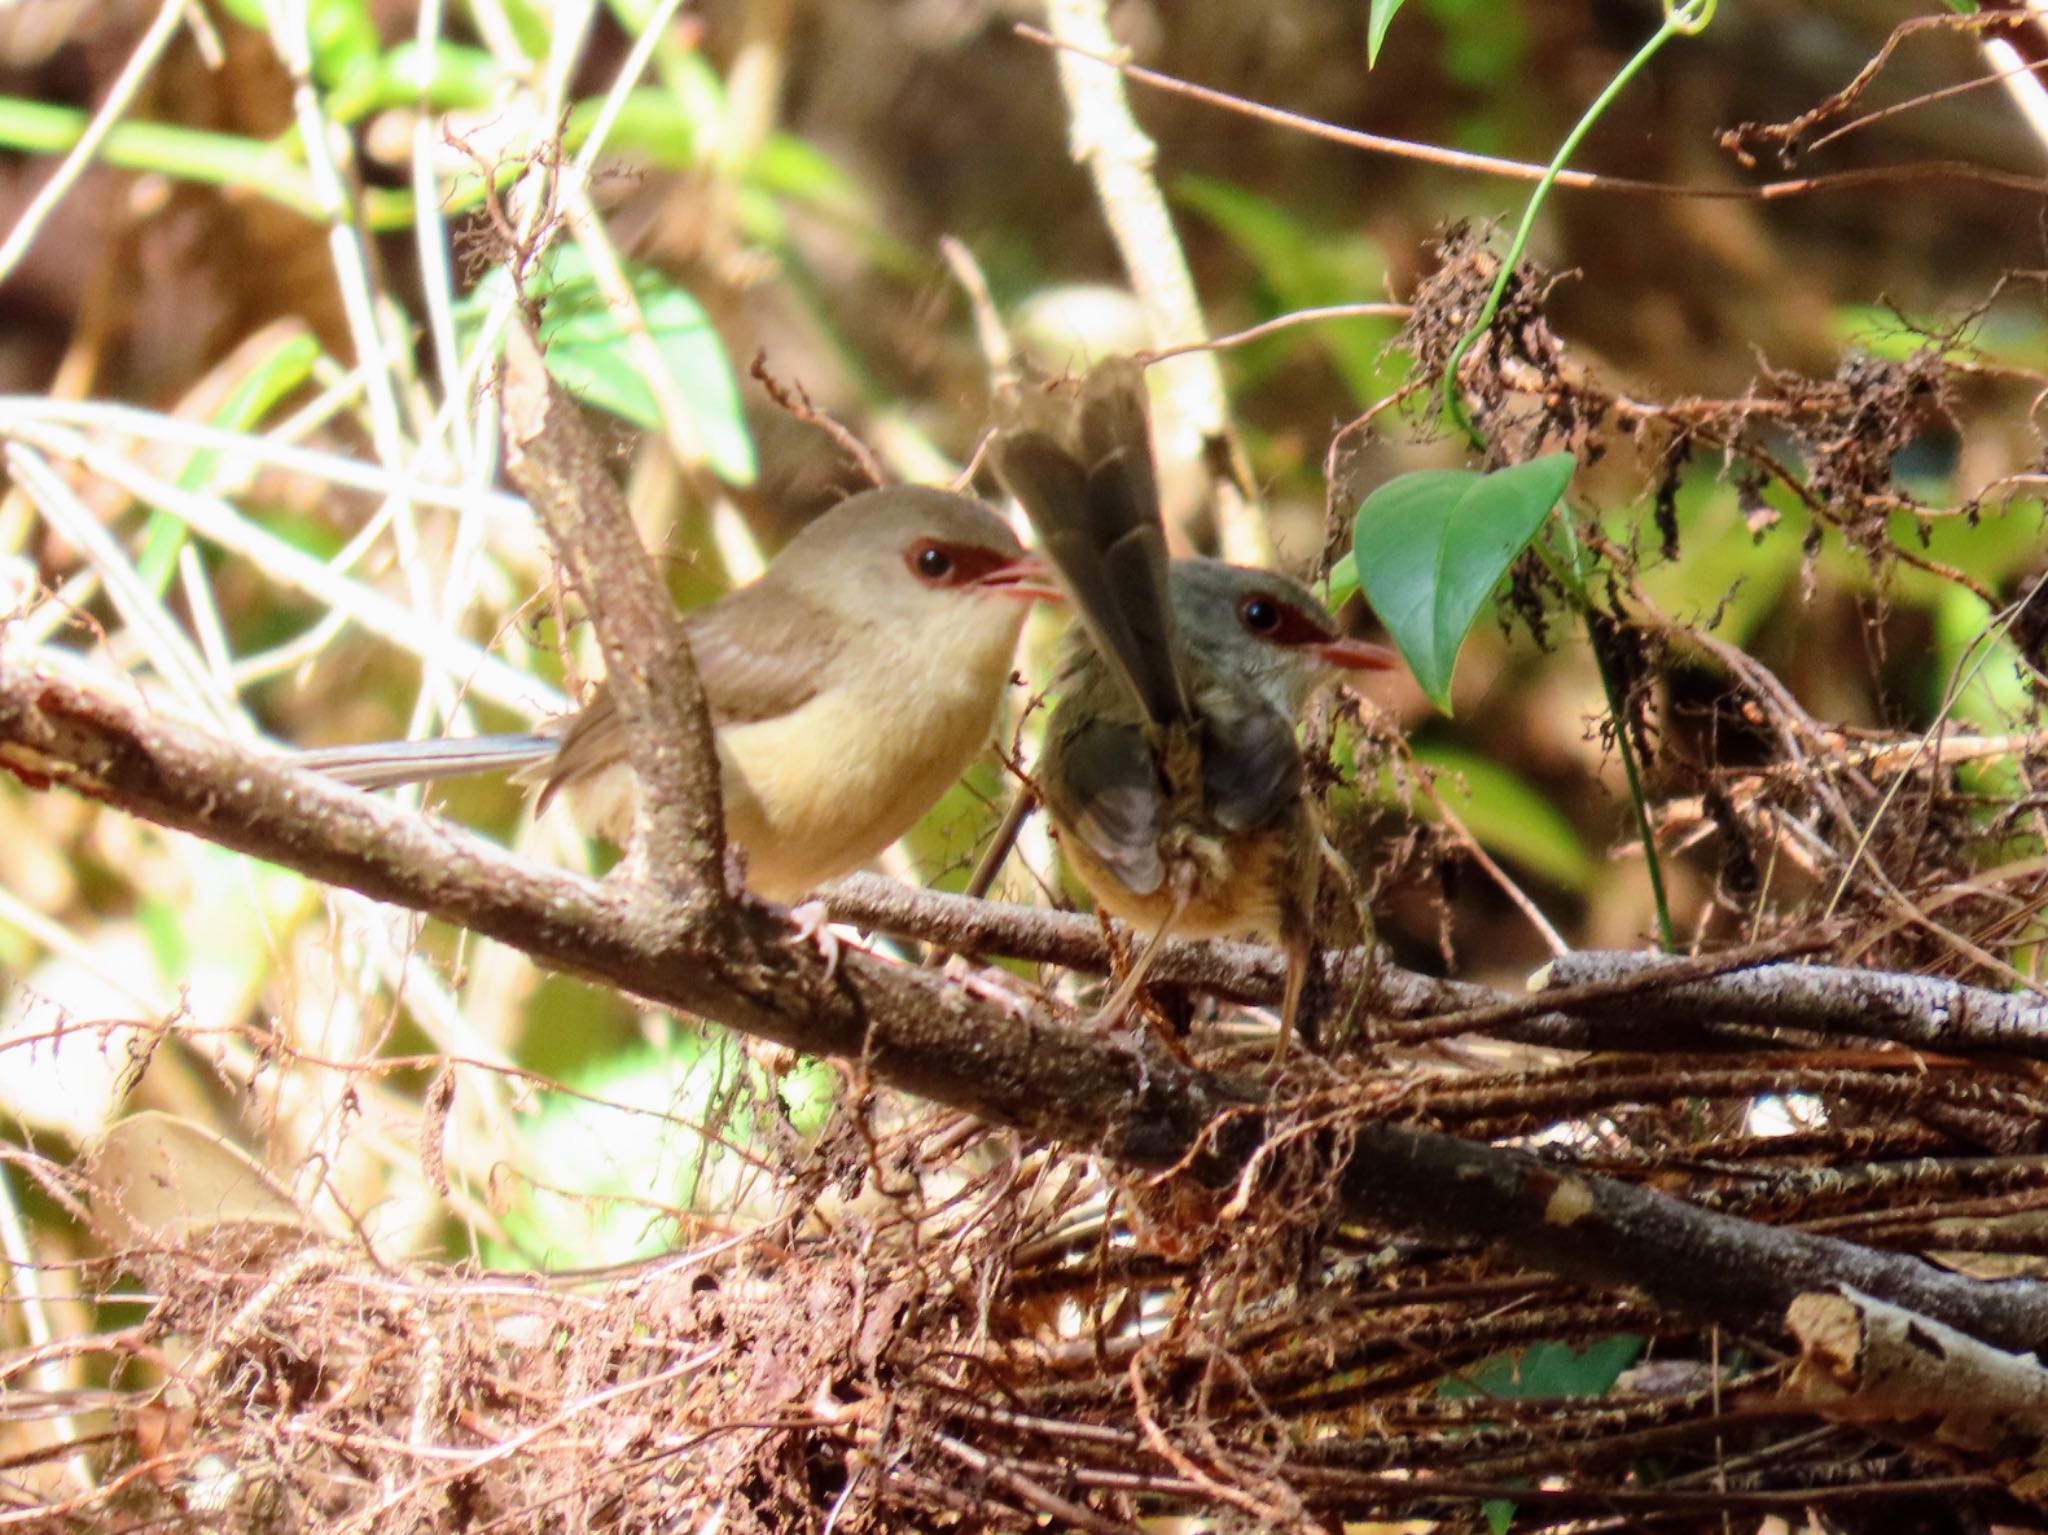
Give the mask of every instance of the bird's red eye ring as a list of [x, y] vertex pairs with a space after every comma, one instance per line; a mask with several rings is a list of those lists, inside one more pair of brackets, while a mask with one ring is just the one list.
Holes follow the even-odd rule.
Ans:
[[903, 550], [903, 560], [914, 577], [927, 586], [940, 589], [974, 587], [1007, 571], [1022, 558], [1021, 550], [1008, 550], [975, 543], [923, 536]]
[[1325, 624], [1290, 600], [1270, 592], [1256, 591], [1240, 596], [1236, 603], [1236, 617], [1246, 632], [1263, 641], [1289, 648], [1325, 643], [1332, 637]]
[[[937, 590], [969, 588], [1010, 591], [1033, 596], [1050, 595], [1035, 564], [1027, 571], [1024, 553], [1014, 546], [1007, 550], [987, 544], [925, 536], [903, 548], [902, 559], [913, 577], [926, 587]], [[1027, 575], [1041, 582], [1035, 587], [1026, 582]]]
[[1238, 602], [1238, 618], [1247, 630], [1260, 635], [1272, 635], [1279, 629], [1282, 619], [1281, 605], [1272, 598], [1263, 594], [1250, 594]]

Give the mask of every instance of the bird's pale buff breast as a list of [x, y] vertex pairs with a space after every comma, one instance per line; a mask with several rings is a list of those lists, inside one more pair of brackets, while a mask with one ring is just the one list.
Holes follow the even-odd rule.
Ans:
[[1282, 876], [1281, 860], [1286, 851], [1286, 837], [1275, 828], [1257, 832], [1226, 835], [1193, 833], [1185, 835], [1182, 846], [1162, 849], [1169, 867], [1168, 879], [1158, 890], [1142, 896], [1126, 888], [1077, 834], [1062, 835], [1062, 851], [1074, 873], [1104, 910], [1148, 935], [1162, 925], [1172, 912], [1172, 892], [1177, 874], [1191, 886], [1189, 900], [1173, 923], [1172, 935], [1181, 938], [1248, 937], [1272, 938], [1279, 935]]
[[862, 685], [827, 689], [787, 716], [725, 730], [721, 736], [728, 834], [748, 852], [748, 885], [770, 899], [792, 901], [820, 883], [869, 861], [910, 829], [965, 770], [991, 738], [1022, 613], [1002, 644], [908, 647]]

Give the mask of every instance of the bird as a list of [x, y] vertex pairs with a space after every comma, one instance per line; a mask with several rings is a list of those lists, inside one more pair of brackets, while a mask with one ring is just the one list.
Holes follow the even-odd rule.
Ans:
[[[990, 741], [1029, 605], [1062, 594], [996, 511], [978, 499], [926, 487], [894, 486], [857, 493], [812, 521], [780, 551], [757, 579], [684, 616], [684, 627], [712, 718], [728, 839], [744, 850], [746, 887], [768, 900], [788, 903], [871, 860], [918, 822]], [[540, 807], [564, 793], [582, 829], [624, 848], [630, 841], [639, 795], [626, 755], [627, 727], [602, 683], [579, 710], [526, 734], [371, 744], [298, 753], [294, 762], [364, 789], [500, 768], [541, 786]]]
[[1341, 636], [1329, 612], [1305, 587], [1280, 573], [1201, 558], [1170, 559], [1159, 509], [1142, 370], [1134, 359], [1112, 357], [1074, 384], [1009, 394], [1002, 400], [990, 457], [997, 477], [1023, 507], [1073, 604], [1075, 617], [1054, 675], [1055, 702], [1032, 775], [1069, 865], [1100, 908], [1152, 937], [1097, 1021], [1111, 1025], [1123, 1014], [1166, 937], [1255, 936], [1280, 943], [1288, 957], [1282, 1044], [1298, 1025], [1326, 844], [1308, 798], [1297, 726], [1313, 694], [1344, 672], [1383, 671], [1399, 665], [1392, 650]]

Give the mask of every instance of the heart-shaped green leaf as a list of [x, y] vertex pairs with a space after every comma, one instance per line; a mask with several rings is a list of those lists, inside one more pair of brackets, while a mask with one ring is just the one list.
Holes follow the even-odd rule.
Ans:
[[1560, 452], [1499, 471], [1433, 470], [1405, 474], [1376, 489], [1362, 504], [1355, 523], [1353, 557], [1361, 586], [1428, 698], [1447, 714], [1451, 712], [1450, 685], [1457, 654], [1483, 603], [1513, 560], [1527, 546], [1568, 485], [1577, 461], [1570, 452]]

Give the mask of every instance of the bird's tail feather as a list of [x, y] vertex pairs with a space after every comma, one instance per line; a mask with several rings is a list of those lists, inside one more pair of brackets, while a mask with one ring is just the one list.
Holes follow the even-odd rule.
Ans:
[[532, 768], [552, 759], [561, 745], [559, 737], [527, 733], [455, 739], [431, 739], [370, 743], [294, 753], [292, 764], [367, 790], [483, 772]]
[[1142, 372], [1133, 361], [1117, 357], [1095, 367], [1076, 391], [1020, 392], [1001, 402], [1006, 422], [997, 433], [992, 456], [997, 475], [1024, 507], [1099, 650], [1155, 725], [1186, 723], [1193, 713], [1178, 667], [1167, 590], [1168, 555], [1159, 513]]

